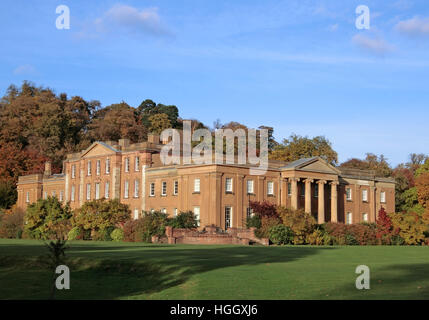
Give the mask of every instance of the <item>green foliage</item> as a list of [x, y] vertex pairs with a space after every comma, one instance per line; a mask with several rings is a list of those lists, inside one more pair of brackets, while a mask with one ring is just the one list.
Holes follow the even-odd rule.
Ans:
[[293, 242], [294, 235], [293, 231], [288, 227], [284, 225], [278, 225], [271, 227], [269, 230], [269, 238], [272, 243], [279, 245], [289, 244]]
[[65, 238], [65, 236], [69, 230], [69, 220], [72, 216], [71, 208], [67, 205], [63, 206], [56, 197], [49, 197], [46, 199], [40, 199], [36, 202], [28, 206], [25, 218], [26, 223], [25, 228], [26, 233], [32, 238], [37, 239], [45, 239], [43, 240], [52, 239]]
[[22, 237], [24, 222], [24, 217], [25, 213], [19, 209], [15, 209], [10, 213], [6, 214], [4, 213], [0, 214], [0, 238], [20, 238]]
[[282, 143], [274, 146], [272, 153], [270, 155], [270, 159], [288, 161], [294, 161], [303, 158], [307, 158], [317, 156], [319, 156], [332, 164], [336, 164], [338, 161], [338, 155], [332, 148], [331, 142], [322, 136], [318, 136], [311, 138], [301, 136], [293, 134], [288, 139], [284, 139]]
[[323, 228], [319, 228], [321, 229], [315, 229], [312, 233], [308, 235], [306, 240], [308, 244], [313, 245], [329, 245], [333, 244], [333, 240], [330, 235], [326, 232], [325, 232]]
[[187, 211], [183, 212], [179, 212], [175, 217], [170, 219], [167, 223], [168, 225], [173, 227], [174, 228], [192, 229], [198, 227], [198, 221], [195, 217], [194, 213], [191, 211]]
[[248, 217], [247, 216], [246, 223], [246, 228], [251, 228], [253, 227], [257, 229], [261, 228], [262, 223], [261, 221], [261, 217], [258, 215], [252, 215]]
[[11, 208], [11, 206], [15, 204], [17, 200], [17, 195], [16, 186], [10, 181], [0, 181], [0, 208], [7, 209]]
[[110, 236], [112, 240], [117, 242], [125, 240], [124, 239], [124, 231], [122, 229], [118, 228], [117, 228], [113, 230]]
[[142, 217], [136, 220], [131, 220], [125, 223], [123, 228], [124, 232], [124, 240], [134, 242], [150, 242], [153, 235], [161, 236], [165, 235], [165, 228], [169, 222], [168, 215], [159, 211], [155, 211], [153, 212], [143, 212]]
[[78, 240], [82, 235], [83, 230], [79, 227], [73, 227], [68, 233], [67, 239], [70, 241], [73, 240]]
[[297, 210], [293, 210], [283, 207], [278, 207], [278, 213], [282, 220], [284, 225], [292, 229], [294, 233], [294, 244], [303, 244], [307, 243], [307, 236], [313, 233], [317, 223], [313, 216], [309, 213], [305, 213], [303, 209]]
[[118, 199], [109, 200], [101, 199], [100, 200], [96, 200], [85, 202], [83, 206], [75, 211], [72, 221], [72, 225], [75, 227], [79, 227], [83, 230], [90, 230], [94, 239], [111, 241], [110, 234], [113, 229], [125, 223], [130, 220], [131, 213], [127, 205], [120, 203]]
[[428, 227], [423, 223], [423, 222], [420, 216], [414, 213], [392, 213], [388, 215], [391, 218], [394, 230], [396, 235], [403, 239], [404, 244], [409, 245], [418, 245], [423, 243], [425, 238], [424, 234]]
[[269, 238], [270, 234], [269, 235], [269, 230], [273, 227], [277, 225], [281, 224], [281, 219], [275, 216], [262, 216], [261, 219], [261, 227], [255, 231], [255, 235], [259, 238]]

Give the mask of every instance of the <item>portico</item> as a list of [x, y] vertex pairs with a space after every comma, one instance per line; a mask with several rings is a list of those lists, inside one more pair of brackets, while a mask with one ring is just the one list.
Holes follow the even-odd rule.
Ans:
[[338, 198], [339, 170], [317, 157], [301, 159], [293, 162], [282, 168], [282, 177], [286, 182], [288, 186], [288, 201], [286, 201], [287, 206], [294, 210], [303, 209], [308, 213], [312, 214], [316, 217], [319, 224], [330, 221], [333, 222], [338, 222]]

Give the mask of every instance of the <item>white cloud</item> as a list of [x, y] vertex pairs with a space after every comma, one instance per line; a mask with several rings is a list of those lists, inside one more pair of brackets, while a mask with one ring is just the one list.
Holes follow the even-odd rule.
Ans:
[[407, 35], [414, 36], [429, 36], [429, 17], [427, 18], [413, 17], [413, 18], [406, 20], [401, 21], [396, 24], [395, 29], [400, 32]]
[[161, 23], [161, 19], [158, 13], [158, 8], [148, 8], [140, 10], [131, 6], [119, 4], [116, 4], [107, 11], [105, 13], [102, 17], [96, 19], [95, 24], [97, 31], [102, 32], [107, 31], [111, 31], [118, 28], [122, 28], [134, 32], [138, 32], [155, 35], [161, 35], [169, 33], [165, 26]]
[[17, 67], [13, 70], [13, 73], [16, 75], [23, 75], [34, 74], [36, 71], [36, 69], [32, 66], [28, 64], [24, 64]]
[[379, 37], [375, 38], [371, 38], [363, 35], [361, 34], [357, 34], [352, 38], [352, 42], [362, 49], [376, 55], [383, 55], [393, 50], [394, 48], [393, 46], [389, 44], [383, 39]]

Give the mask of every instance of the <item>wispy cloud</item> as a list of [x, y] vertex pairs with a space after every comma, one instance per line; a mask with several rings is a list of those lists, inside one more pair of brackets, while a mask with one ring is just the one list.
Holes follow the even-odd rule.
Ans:
[[425, 18], [421, 18], [416, 16], [410, 19], [401, 21], [396, 24], [395, 29], [400, 32], [407, 35], [412, 36], [420, 36], [429, 37], [429, 17]]
[[36, 70], [32, 65], [26, 64], [16, 67], [13, 71], [13, 74], [18, 75], [31, 75], [36, 73]]
[[155, 7], [140, 9], [127, 5], [121, 4], [115, 4], [100, 16], [90, 23], [85, 25], [77, 35], [79, 37], [94, 37], [103, 33], [122, 32], [126, 32], [134, 34], [156, 36], [171, 35], [172, 33], [163, 22], [158, 12], [158, 8]]
[[380, 37], [372, 38], [361, 34], [357, 34], [352, 38], [352, 42], [360, 48], [372, 54], [379, 55], [377, 56], [382, 56], [391, 51], [395, 48]]

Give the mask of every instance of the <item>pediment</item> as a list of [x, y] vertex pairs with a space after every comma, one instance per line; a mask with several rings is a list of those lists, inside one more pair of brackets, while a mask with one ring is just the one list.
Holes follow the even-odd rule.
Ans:
[[99, 157], [109, 155], [111, 155], [117, 152], [114, 148], [104, 143], [98, 142], [94, 142], [91, 146], [84, 151], [83, 152], [81, 157], [84, 158]]
[[301, 159], [293, 162], [284, 167], [285, 170], [295, 170], [315, 172], [325, 173], [330, 174], [335, 174], [337, 175], [341, 173], [338, 169], [331, 165], [323, 159], [319, 157], [312, 157], [314, 158]]

